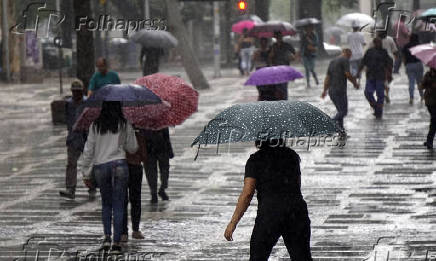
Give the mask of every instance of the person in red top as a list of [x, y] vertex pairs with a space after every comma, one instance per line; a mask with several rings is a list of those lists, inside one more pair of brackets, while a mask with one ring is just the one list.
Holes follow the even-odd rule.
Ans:
[[[406, 19], [406, 15], [400, 15], [400, 17], [398, 21], [393, 25], [394, 39], [396, 43], [399, 50], [402, 50], [404, 47], [409, 41], [410, 36], [410, 32], [408, 28], [405, 23]], [[402, 56], [401, 52], [398, 52], [398, 54], [395, 60], [393, 73], [399, 73], [399, 70], [401, 66]]]

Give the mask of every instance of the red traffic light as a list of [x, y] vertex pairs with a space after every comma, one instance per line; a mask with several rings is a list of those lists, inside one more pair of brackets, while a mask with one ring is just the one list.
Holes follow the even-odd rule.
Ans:
[[239, 10], [246, 10], [247, 6], [247, 5], [246, 1], [240, 1], [239, 0], [238, 5]]

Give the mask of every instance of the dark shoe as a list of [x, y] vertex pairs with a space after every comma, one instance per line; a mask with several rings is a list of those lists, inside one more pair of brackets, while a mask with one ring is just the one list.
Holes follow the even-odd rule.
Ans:
[[427, 147], [427, 149], [433, 149], [433, 144], [430, 144], [426, 142], [425, 141], [423, 145]]
[[158, 199], [157, 194], [152, 194], [152, 197], [150, 201], [151, 204], [157, 204], [158, 203]]
[[145, 238], [141, 231], [133, 231], [132, 234], [132, 238], [137, 239], [143, 239]]
[[169, 200], [169, 198], [165, 191], [166, 190], [160, 189], [162, 190], [159, 190], [158, 194], [162, 199], [163, 200]]
[[75, 190], [73, 189], [68, 189], [60, 191], [59, 192], [60, 196], [63, 197], [71, 199], [75, 199]]
[[414, 101], [413, 97], [412, 99], [411, 97], [409, 100], [409, 105], [413, 105]]
[[111, 245], [111, 237], [109, 236], [105, 236], [105, 237], [103, 241], [102, 245], [100, 249], [104, 251], [108, 251], [110, 249]]
[[122, 253], [122, 249], [121, 245], [117, 244], [119, 243], [114, 243], [111, 248], [111, 249], [110, 253], [116, 255], [118, 255]]
[[90, 199], [95, 199], [96, 195], [97, 192], [95, 188], [90, 189], [88, 191], [88, 195]]

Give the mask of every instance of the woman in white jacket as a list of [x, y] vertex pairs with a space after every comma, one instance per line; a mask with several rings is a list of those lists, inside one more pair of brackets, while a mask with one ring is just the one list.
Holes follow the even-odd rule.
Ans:
[[99, 187], [102, 200], [102, 219], [105, 237], [102, 247], [105, 250], [109, 250], [111, 245], [112, 225], [112, 214], [113, 216], [114, 237], [111, 252], [121, 252], [120, 240], [123, 222], [124, 202], [126, 193], [128, 178], [128, 166], [126, 160], [126, 152], [133, 153], [137, 152], [138, 146], [133, 127], [123, 116], [121, 108], [121, 103], [116, 101], [105, 101], [102, 105], [102, 109], [99, 118], [95, 120], [89, 129], [87, 141], [84, 148], [82, 161], [79, 164], [83, 174], [83, 179], [86, 186], [92, 187], [91, 168], [94, 172], [96, 184]]

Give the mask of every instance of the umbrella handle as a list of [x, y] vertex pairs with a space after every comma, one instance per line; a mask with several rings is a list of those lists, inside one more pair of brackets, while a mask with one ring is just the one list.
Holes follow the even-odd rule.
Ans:
[[194, 160], [195, 162], [197, 158], [198, 158], [200, 149], [200, 143], [199, 143], [197, 148], [197, 152], [195, 157]]

